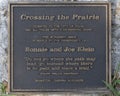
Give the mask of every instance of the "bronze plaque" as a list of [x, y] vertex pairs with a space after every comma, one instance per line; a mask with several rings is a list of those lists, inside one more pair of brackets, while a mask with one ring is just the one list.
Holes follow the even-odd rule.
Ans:
[[105, 89], [105, 84], [104, 86], [103, 80], [109, 82], [110, 80], [110, 62], [110, 52], [109, 52], [111, 44], [110, 43], [110, 23], [111, 25], [110, 18], [110, 3], [79, 3], [73, 2], [75, 3], [10, 3], [10, 29], [9, 36], [10, 46], [9, 50], [10, 72], [10, 91], [13, 92], [64, 92], [86, 90], [101, 89]]

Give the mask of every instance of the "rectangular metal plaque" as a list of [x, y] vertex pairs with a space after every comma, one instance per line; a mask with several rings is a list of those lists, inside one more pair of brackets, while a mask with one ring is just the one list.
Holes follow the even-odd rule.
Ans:
[[10, 44], [9, 52], [10, 70], [9, 74], [10, 78], [10, 91], [13, 92], [41, 92], [39, 91], [46, 92], [50, 91], [52, 92], [63, 91], [61, 92], [69, 91], [92, 90], [97, 88], [100, 89], [105, 89], [105, 85], [103, 84], [103, 80], [109, 82], [110, 80], [110, 52], [109, 54], [110, 46], [110, 3], [77, 3], [72, 3], [10, 3], [10, 30], [9, 34]]

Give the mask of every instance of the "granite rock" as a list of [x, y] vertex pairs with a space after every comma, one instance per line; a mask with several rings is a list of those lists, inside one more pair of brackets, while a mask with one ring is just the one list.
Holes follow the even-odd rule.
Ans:
[[8, 29], [7, 25], [8, 26], [7, 22], [8, 18], [7, 20], [8, 16], [7, 15], [8, 1], [6, 0], [0, 0], [0, 82], [5, 80], [8, 81], [8, 74], [7, 76], [8, 72], [8, 67], [7, 69], [8, 64], [7, 63], [8, 59], [6, 58], [8, 58], [8, 54], [7, 50], [8, 46], [8, 32], [7, 27]]

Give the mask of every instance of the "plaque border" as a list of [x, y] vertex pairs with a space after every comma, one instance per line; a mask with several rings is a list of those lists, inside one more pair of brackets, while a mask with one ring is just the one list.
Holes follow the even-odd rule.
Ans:
[[25, 92], [23, 93], [33, 92], [37, 93], [42, 92], [80, 92], [84, 93], [99, 92], [103, 92], [108, 91], [106, 87], [98, 88], [87, 88], [71, 89], [14, 89], [13, 86], [13, 73], [14, 75], [13, 68], [14, 67], [13, 60], [14, 57], [13, 52], [14, 52], [13, 49], [14, 45], [13, 40], [14, 42], [13, 33], [14, 33], [13, 28], [14, 30], [13, 25], [14, 25], [13, 20], [13, 8], [16, 7], [21, 7], [26, 6], [26, 7], [30, 6], [35, 7], [45, 6], [49, 7], [56, 6], [105, 6], [106, 8], [106, 81], [109, 83], [111, 83], [111, 6], [110, 2], [91, 2], [93, 3], [87, 2], [40, 2], [36, 3], [35, 1], [35, 3], [31, 2], [14, 2], [9, 4], [9, 16], [8, 25], [9, 25], [8, 27], [9, 35], [8, 39], [9, 43], [8, 54], [8, 62], [9, 66], [8, 71], [9, 87], [8, 85], [9, 92], [14, 93]]

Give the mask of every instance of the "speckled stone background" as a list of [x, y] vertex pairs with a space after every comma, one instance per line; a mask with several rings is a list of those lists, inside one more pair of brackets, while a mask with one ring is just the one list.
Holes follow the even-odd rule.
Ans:
[[[8, 12], [8, 6], [9, 2], [22, 1], [22, 2], [25, 1], [33, 2], [38, 1], [42, 1], [40, 0], [9, 0], [11, 1], [7, 0], [0, 0], [0, 82], [7, 81], [8, 81], [8, 15], [9, 17]], [[111, 2], [112, 6], [112, 34], [111, 33], [112, 41], [112, 46], [111, 44], [112, 48], [111, 50], [112, 56], [112, 69], [115, 69], [116, 67], [120, 62], [120, 0], [75, 0], [76, 1], [80, 1], [78, 2], [85, 1], [90, 1], [88, 2], [97, 1], [95, 2], [106, 1]], [[59, 94], [51, 93], [53, 94], [48, 93], [42, 94], [42, 93], [40, 94], [30, 94], [32, 95], [28, 94], [29, 95], [22, 94], [22, 96], [101, 96], [103, 95], [93, 94], [82, 94], [66, 93]], [[44, 1], [66, 1], [64, 2], [68, 1], [70, 2], [75, 1], [73, 0], [41, 0]], [[19, 96], [18, 94], [17, 96]]]

